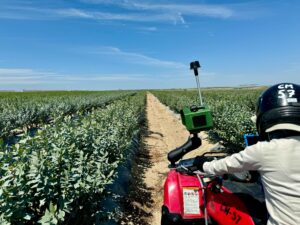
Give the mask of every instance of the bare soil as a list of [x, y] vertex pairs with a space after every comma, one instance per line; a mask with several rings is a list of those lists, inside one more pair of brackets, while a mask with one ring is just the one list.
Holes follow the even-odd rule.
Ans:
[[[131, 192], [130, 202], [127, 208], [131, 215], [127, 215], [127, 219], [122, 222], [124, 224], [137, 224], [160, 225], [161, 213], [161, 207], [163, 203], [163, 189], [164, 181], [169, 170], [168, 165], [167, 155], [169, 151], [181, 145], [186, 142], [190, 134], [181, 123], [180, 117], [159, 101], [155, 96], [150, 93], [147, 94], [146, 117], [147, 131], [145, 136], [143, 138], [144, 152], [139, 155], [136, 167], [139, 172], [135, 175], [142, 179], [133, 185], [137, 188]], [[202, 140], [202, 146], [198, 149], [191, 152], [186, 155], [185, 158], [193, 157], [207, 151], [214, 146], [213, 144], [208, 142], [206, 133], [199, 133]]]

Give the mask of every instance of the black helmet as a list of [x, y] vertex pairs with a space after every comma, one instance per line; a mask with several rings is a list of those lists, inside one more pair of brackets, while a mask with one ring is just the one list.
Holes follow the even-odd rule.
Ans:
[[282, 83], [272, 86], [262, 93], [257, 102], [256, 117], [257, 117], [256, 122], [257, 130], [260, 136], [262, 137], [266, 135], [266, 133], [277, 130], [291, 130], [300, 132], [300, 86], [296, 84], [290, 83]]

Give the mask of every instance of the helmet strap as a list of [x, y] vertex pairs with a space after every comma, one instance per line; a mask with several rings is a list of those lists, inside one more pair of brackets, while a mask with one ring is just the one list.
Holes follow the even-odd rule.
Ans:
[[267, 133], [267, 136], [269, 140], [276, 139], [285, 138], [293, 136], [300, 136], [300, 132], [295, 131], [291, 130], [277, 130]]

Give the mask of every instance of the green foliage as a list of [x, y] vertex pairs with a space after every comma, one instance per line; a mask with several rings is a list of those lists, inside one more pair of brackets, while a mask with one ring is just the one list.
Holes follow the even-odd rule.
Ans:
[[105, 92], [31, 92], [17, 93], [19, 92], [10, 93], [0, 92], [0, 137], [4, 137], [10, 134], [15, 129], [24, 129], [41, 124], [43, 124], [55, 119], [59, 119], [67, 115], [70, 115], [76, 113], [81, 114], [92, 110], [95, 108], [103, 107], [113, 101], [133, 93], [128, 91], [107, 91]]
[[[202, 91], [205, 103], [211, 108], [213, 115], [214, 129], [209, 133], [216, 135], [226, 144], [234, 146], [238, 149], [244, 148], [243, 134], [248, 133], [256, 133], [256, 127], [250, 119], [252, 115], [255, 115], [255, 107], [257, 99], [263, 89], [245, 89], [214, 89]], [[184, 106], [199, 105], [198, 94], [197, 90], [183, 91], [178, 91], [175, 90], [171, 91], [154, 91], [153, 93], [165, 104], [178, 113]]]
[[26, 136], [13, 146], [2, 146], [0, 152], [0, 224], [67, 224], [77, 220], [84, 215], [91, 221], [101, 214], [101, 210], [98, 206], [103, 199], [106, 185], [111, 183], [116, 175], [116, 168], [122, 160], [124, 151], [129, 144], [134, 133], [138, 128], [138, 121], [144, 102], [144, 96], [138, 94], [132, 97], [126, 97], [109, 105], [104, 109], [97, 109], [87, 115], [75, 117], [67, 116], [51, 125], [44, 125], [34, 137]]

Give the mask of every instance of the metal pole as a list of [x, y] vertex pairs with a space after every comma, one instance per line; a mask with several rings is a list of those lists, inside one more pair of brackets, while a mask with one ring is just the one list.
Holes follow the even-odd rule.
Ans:
[[198, 75], [194, 76], [196, 77], [196, 81], [199, 95], [200, 102], [200, 106], [204, 105], [203, 104], [201, 92], [200, 87], [200, 83]]
[[207, 210], [206, 193], [204, 183], [202, 180], [202, 179], [198, 173], [197, 176], [197, 177], [201, 185], [202, 190], [202, 194], [204, 206], [204, 211], [205, 225], [208, 225], [208, 215]]
[[191, 62], [190, 65], [190, 69], [194, 71], [194, 74], [196, 78], [196, 81], [198, 90], [200, 103], [200, 107], [203, 106], [202, 95], [201, 97], [200, 83], [198, 75], [198, 68], [200, 69], [201, 66], [200, 65], [199, 61], [193, 61], [195, 62]]

